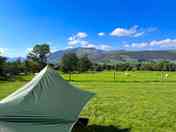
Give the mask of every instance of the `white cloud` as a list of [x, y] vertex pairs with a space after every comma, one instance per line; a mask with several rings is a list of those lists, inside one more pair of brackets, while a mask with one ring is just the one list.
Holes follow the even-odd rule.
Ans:
[[134, 37], [139, 37], [143, 35], [144, 35], [145, 32], [143, 32], [145, 31], [134, 34]]
[[131, 46], [133, 48], [144, 48], [148, 46], [148, 43], [147, 42], [143, 42], [139, 44], [137, 43], [132, 43]]
[[130, 45], [129, 44], [125, 44], [124, 47], [126, 48], [130, 48]]
[[87, 48], [96, 48], [98, 47], [94, 44], [88, 44], [90, 43], [83, 45], [80, 47]]
[[136, 25], [128, 29], [123, 28], [119, 27], [113, 30], [110, 34], [111, 36], [122, 37], [126, 37], [133, 36], [140, 33], [138, 31], [138, 26]]
[[85, 38], [89, 35], [87, 33], [83, 32], [78, 32], [76, 35], [76, 37], [81, 38]]
[[6, 48], [0, 48], [0, 56], [4, 56], [8, 54], [7, 53], [8, 49]]
[[153, 32], [157, 30], [157, 28], [151, 27], [144, 29], [139, 28], [139, 26], [137, 25], [136, 25], [132, 26], [132, 27], [127, 29], [119, 27], [113, 30], [110, 34], [111, 36], [120, 37], [139, 37], [145, 34], [146, 33], [148, 33]]
[[71, 40], [73, 41], [68, 41], [69, 48], [70, 47], [74, 47], [81, 42], [79, 41], [81, 40]]
[[104, 32], [100, 32], [99, 31], [98, 36], [105, 36], [105, 33]]
[[176, 47], [176, 39], [171, 39], [167, 38], [169, 39], [159, 40], [155, 40], [150, 42], [150, 46], [158, 46], [156, 45], [163, 47]]
[[103, 44], [95, 45], [97, 44], [86, 43], [88, 44], [82, 46], [80, 47], [87, 48], [94, 48], [104, 50], [111, 50], [113, 48], [109, 45]]
[[87, 33], [83, 32], [78, 32], [78, 33], [68, 38], [69, 41], [72, 41], [76, 39], [82, 39], [87, 37], [89, 35]]
[[73, 48], [80, 45], [83, 46], [88, 44], [88, 41], [82, 40], [72, 40], [74, 41], [69, 41], [68, 44], [70, 48]]
[[89, 43], [80, 47], [87, 48], [94, 48], [104, 50], [111, 50], [113, 48], [109, 45], [104, 44], [100, 44], [98, 45]]
[[158, 40], [154, 40], [147, 42], [143, 42], [137, 43], [127, 44], [123, 46], [126, 48], [151, 48], [157, 46], [161, 48], [161, 47], [170, 48], [176, 48], [176, 39], [171, 39], [167, 38], [169, 39]]
[[112, 48], [112, 46], [104, 44], [100, 45], [99, 44], [99, 49], [106, 50], [111, 50]]
[[87, 33], [83, 32], [78, 32], [78, 33], [68, 38], [68, 44], [69, 46], [67, 47], [73, 48], [77, 46], [78, 45], [83, 45], [87, 43], [87, 41], [83, 40], [88, 36]]
[[[88, 35], [84, 32], [80, 32], [68, 38], [68, 47], [66, 48], [74, 48], [78, 46], [85, 48], [93, 48], [105, 50], [110, 50], [112, 47], [110, 45], [102, 44], [98, 44], [90, 43], [90, 42], [86, 40], [86, 38]], [[101, 36], [106, 35], [102, 32], [98, 34]]]

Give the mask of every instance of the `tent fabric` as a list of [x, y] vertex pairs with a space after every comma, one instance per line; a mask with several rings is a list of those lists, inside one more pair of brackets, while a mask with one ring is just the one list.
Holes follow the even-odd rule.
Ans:
[[71, 131], [72, 127], [77, 120], [80, 113], [83, 107], [94, 94], [90, 92], [80, 90], [71, 85], [60, 76], [59, 76], [57, 72], [48, 66], [47, 66], [36, 76], [31, 81], [21, 88], [7, 97], [0, 101], [0, 132], [66, 132]]

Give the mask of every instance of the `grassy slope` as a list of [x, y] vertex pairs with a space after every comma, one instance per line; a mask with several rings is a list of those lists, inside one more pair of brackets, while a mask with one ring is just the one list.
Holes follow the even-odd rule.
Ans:
[[[71, 82], [73, 85], [81, 87], [83, 89], [94, 92], [97, 94], [89, 103], [80, 115], [85, 116], [90, 119], [90, 127], [83, 131], [88, 131], [104, 132], [102, 131], [111, 132], [169, 132], [176, 132], [176, 73], [169, 73], [168, 79], [164, 79], [161, 83], [161, 72], [127, 72], [130, 74], [128, 76], [121, 72], [116, 72], [116, 81], [114, 81], [113, 76], [113, 72], [102, 72], [100, 73], [78, 74], [73, 75], [73, 81]], [[0, 82], [0, 98], [1, 98], [12, 92], [17, 88], [22, 85], [27, 81], [31, 79], [31, 77], [23, 77], [18, 79], [18, 81], [14, 82]], [[68, 75], [63, 75], [65, 79], [68, 79]]]

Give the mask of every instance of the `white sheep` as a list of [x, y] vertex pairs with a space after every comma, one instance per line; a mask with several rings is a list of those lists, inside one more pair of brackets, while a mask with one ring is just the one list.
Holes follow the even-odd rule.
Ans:
[[168, 78], [169, 74], [166, 73], [165, 76], [166, 80]]
[[124, 75], [127, 76], [130, 74], [127, 72], [125, 72]]

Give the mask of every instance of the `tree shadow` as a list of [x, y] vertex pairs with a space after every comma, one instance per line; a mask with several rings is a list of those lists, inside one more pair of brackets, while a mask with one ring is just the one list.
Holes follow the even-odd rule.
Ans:
[[92, 125], [82, 128], [75, 127], [77, 128], [74, 127], [72, 130], [72, 132], [129, 132], [132, 130], [129, 128], [119, 128], [112, 125], [108, 126], [95, 125]]

